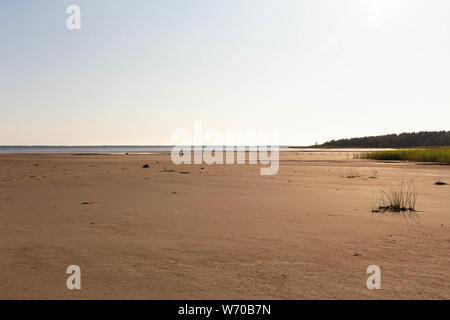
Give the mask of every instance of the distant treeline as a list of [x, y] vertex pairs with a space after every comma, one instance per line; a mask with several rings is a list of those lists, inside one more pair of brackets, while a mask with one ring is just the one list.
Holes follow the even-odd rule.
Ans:
[[429, 132], [422, 132], [395, 134], [355, 138], [348, 139], [332, 140], [319, 146], [321, 147], [348, 147], [371, 148], [402, 148], [425, 147], [433, 147], [450, 146], [450, 131], [431, 131]]

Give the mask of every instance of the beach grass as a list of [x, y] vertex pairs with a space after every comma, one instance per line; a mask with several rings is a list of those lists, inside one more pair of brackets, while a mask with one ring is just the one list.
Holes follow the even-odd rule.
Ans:
[[349, 168], [344, 171], [340, 171], [340, 177], [345, 178], [356, 178], [361, 177], [361, 174], [359, 172], [357, 168]]
[[379, 192], [378, 203], [377, 208], [371, 211], [375, 213], [378, 212], [404, 213], [403, 214], [407, 213], [411, 214], [416, 213], [416, 201], [418, 193], [417, 187], [414, 182], [406, 183], [402, 182], [399, 187], [394, 188], [393, 186], [389, 191], [382, 190]]
[[441, 163], [450, 164], [450, 148], [436, 148], [432, 149], [412, 149], [390, 150], [382, 151], [364, 152], [357, 157], [365, 159], [382, 160], [398, 160], [405, 161], [428, 162], [434, 162]]

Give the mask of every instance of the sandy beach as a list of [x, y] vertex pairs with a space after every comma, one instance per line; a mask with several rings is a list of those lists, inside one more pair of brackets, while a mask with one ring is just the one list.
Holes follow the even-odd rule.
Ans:
[[[0, 154], [0, 299], [333, 299], [450, 299], [450, 185], [435, 185], [436, 180], [450, 183], [450, 166], [360, 160], [345, 152], [282, 152], [278, 175], [260, 176], [260, 165], [174, 165], [167, 154], [141, 155], [100, 155]], [[421, 221], [371, 212], [379, 190], [411, 180], [418, 186], [417, 210]], [[366, 267], [379, 264], [382, 274], [382, 290], [368, 290]], [[66, 269], [70, 264], [81, 267], [81, 290], [68, 290]], [[357, 170], [359, 177], [345, 178], [348, 171]]]

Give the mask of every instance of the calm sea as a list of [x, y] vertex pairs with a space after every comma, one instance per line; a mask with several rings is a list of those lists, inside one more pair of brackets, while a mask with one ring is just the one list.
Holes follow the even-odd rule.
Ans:
[[[125, 153], [134, 154], [148, 154], [164, 152], [170, 152], [174, 146], [0, 146], [0, 154], [5, 154], [10, 153], [14, 154], [19, 153], [33, 153], [64, 154], [127, 154]], [[364, 151], [387, 150], [385, 149], [372, 149], [350, 148], [298, 148], [286, 146], [280, 146], [278, 150], [283, 151], [312, 152], [355, 152]], [[248, 150], [250, 147], [226, 147], [226, 150], [237, 150], [241, 151]]]

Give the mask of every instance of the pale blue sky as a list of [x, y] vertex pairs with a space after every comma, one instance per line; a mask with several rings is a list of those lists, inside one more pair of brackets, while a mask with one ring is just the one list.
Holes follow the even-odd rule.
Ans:
[[[25, 145], [172, 144], [171, 135], [176, 128], [192, 129], [194, 120], [201, 120], [206, 128], [226, 129], [269, 128], [279, 129], [281, 144], [306, 145], [337, 138], [426, 130], [450, 130], [450, 1], [442, 0], [220, 0], [69, 0], [1, 0], [0, 7], [0, 145]], [[82, 29], [73, 31], [66, 30], [66, 7], [71, 4], [80, 5]]]

